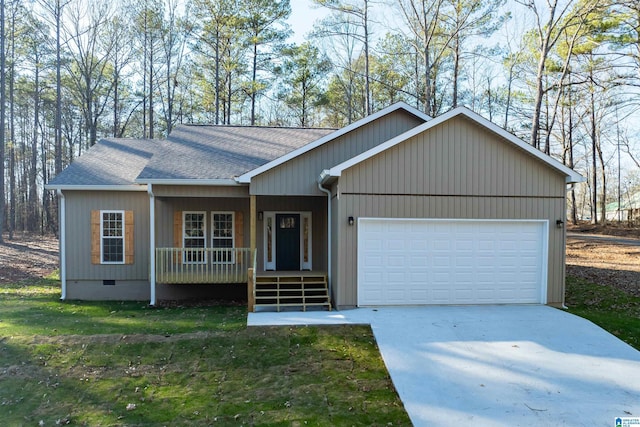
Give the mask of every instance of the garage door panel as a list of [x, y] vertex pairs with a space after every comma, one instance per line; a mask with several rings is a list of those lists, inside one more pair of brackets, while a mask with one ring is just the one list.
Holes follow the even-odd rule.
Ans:
[[358, 305], [367, 305], [530, 303], [543, 303], [546, 286], [545, 237], [547, 226], [545, 221], [438, 220], [405, 220], [361, 219], [359, 223], [358, 256]]

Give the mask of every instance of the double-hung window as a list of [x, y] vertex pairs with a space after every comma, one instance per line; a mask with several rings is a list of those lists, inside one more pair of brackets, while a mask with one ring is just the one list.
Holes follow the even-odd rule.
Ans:
[[183, 212], [183, 234], [184, 260], [188, 263], [206, 263], [206, 258], [205, 250], [206, 244], [206, 235], [205, 212]]
[[[211, 238], [211, 247], [215, 249], [213, 257], [213, 262], [222, 264], [227, 263], [234, 263], [234, 252], [232, 248], [234, 247], [234, 212], [212, 212], [211, 215], [212, 233]], [[230, 248], [227, 250], [223, 250], [226, 248]]]
[[125, 226], [124, 211], [101, 211], [100, 232], [101, 262], [104, 264], [123, 264], [125, 260], [125, 245], [124, 234]]

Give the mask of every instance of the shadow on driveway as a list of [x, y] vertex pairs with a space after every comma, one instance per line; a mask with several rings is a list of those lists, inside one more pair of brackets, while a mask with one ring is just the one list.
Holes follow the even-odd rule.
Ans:
[[616, 417], [640, 417], [640, 352], [587, 320], [547, 306], [524, 305], [520, 306], [460, 306], [364, 308], [334, 312], [283, 313], [249, 313], [248, 325], [334, 324], [339, 323], [370, 324], [390, 375], [414, 426], [440, 426], [462, 425], [485, 426], [535, 426], [539, 425], [612, 426]]

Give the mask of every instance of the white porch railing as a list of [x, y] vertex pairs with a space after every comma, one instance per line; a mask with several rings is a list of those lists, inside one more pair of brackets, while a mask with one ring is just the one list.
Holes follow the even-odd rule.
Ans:
[[251, 266], [251, 255], [250, 248], [156, 248], [156, 282], [166, 284], [215, 284], [246, 283], [248, 279], [248, 270]]

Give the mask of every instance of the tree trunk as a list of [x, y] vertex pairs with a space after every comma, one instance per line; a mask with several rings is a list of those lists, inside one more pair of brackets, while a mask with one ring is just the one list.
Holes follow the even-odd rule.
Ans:
[[220, 25], [219, 20], [216, 25], [216, 31], [215, 54], [215, 123], [217, 126], [220, 122], [220, 63], [220, 54], [219, 50], [220, 46]]
[[[569, 123], [568, 144], [569, 162], [568, 166], [572, 169], [574, 168], [574, 161], [573, 138], [573, 115], [572, 94], [572, 90], [569, 86]], [[575, 226], [578, 222], [577, 217], [577, 213], [576, 198], [575, 185], [571, 185], [571, 189], [570, 194], [572, 204], [571, 211], [571, 216], [572, 222]]]
[[5, 204], [5, 169], [4, 165], [5, 153], [5, 91], [6, 76], [5, 72], [6, 68], [5, 47], [5, 0], [0, 0], [0, 243], [3, 243], [4, 218]]
[[40, 122], [39, 76], [39, 56], [36, 52], [35, 58], [34, 83], [33, 106], [34, 104], [33, 129], [33, 133], [32, 137], [29, 176], [29, 190], [28, 203], [29, 207], [27, 229], [31, 232], [37, 231], [38, 217], [38, 202], [37, 181], [38, 145]]
[[606, 216], [606, 208], [607, 192], [606, 169], [603, 154], [601, 149], [600, 144], [597, 144], [598, 157], [600, 161], [600, 168], [602, 184], [601, 199], [600, 211], [601, 217], [601, 223], [605, 225], [607, 221]]
[[364, 38], [365, 62], [365, 76], [366, 114], [367, 116], [371, 114], [373, 109], [372, 102], [370, 86], [370, 69], [369, 46], [369, 39], [368, 16], [368, 0], [364, 0], [364, 5], [363, 16]]
[[62, 118], [61, 71], [61, 21], [62, 7], [59, 0], [56, 0], [55, 10], [56, 30], [56, 101], [55, 124], [55, 172], [57, 176], [62, 170], [62, 155], [63, 151], [62, 146]]
[[10, 131], [10, 139], [11, 143], [9, 147], [9, 213], [8, 222], [9, 240], [13, 239], [13, 235], [16, 225], [16, 171], [15, 134], [15, 95], [14, 91], [15, 75], [15, 31], [16, 17], [15, 10], [13, 10], [11, 20], [11, 34], [10, 38], [11, 46], [10, 50], [11, 62], [9, 71], [10, 75], [9, 80], [9, 91], [10, 121], [9, 125]]
[[153, 46], [153, 37], [150, 41], [149, 52], [149, 82], [148, 80], [149, 88], [149, 139], [154, 139], [154, 118], [153, 95], [153, 76], [154, 72], [153, 65], [153, 55], [154, 51]]
[[254, 43], [253, 48], [253, 59], [252, 70], [251, 93], [251, 111], [250, 122], [251, 126], [255, 126], [255, 111], [256, 105], [257, 81], [257, 54], [258, 56], [257, 50], [258, 46], [257, 43]]
[[593, 90], [590, 97], [591, 101], [591, 132], [592, 154], [592, 221], [591, 219], [592, 224], [598, 224], [597, 211], [597, 158], [596, 160], [597, 152], [597, 135], [595, 113], [595, 103]]
[[460, 44], [459, 37], [457, 34], [454, 39], [454, 54], [453, 75], [452, 108], [456, 108], [458, 105], [458, 83], [459, 77], [460, 55]]

